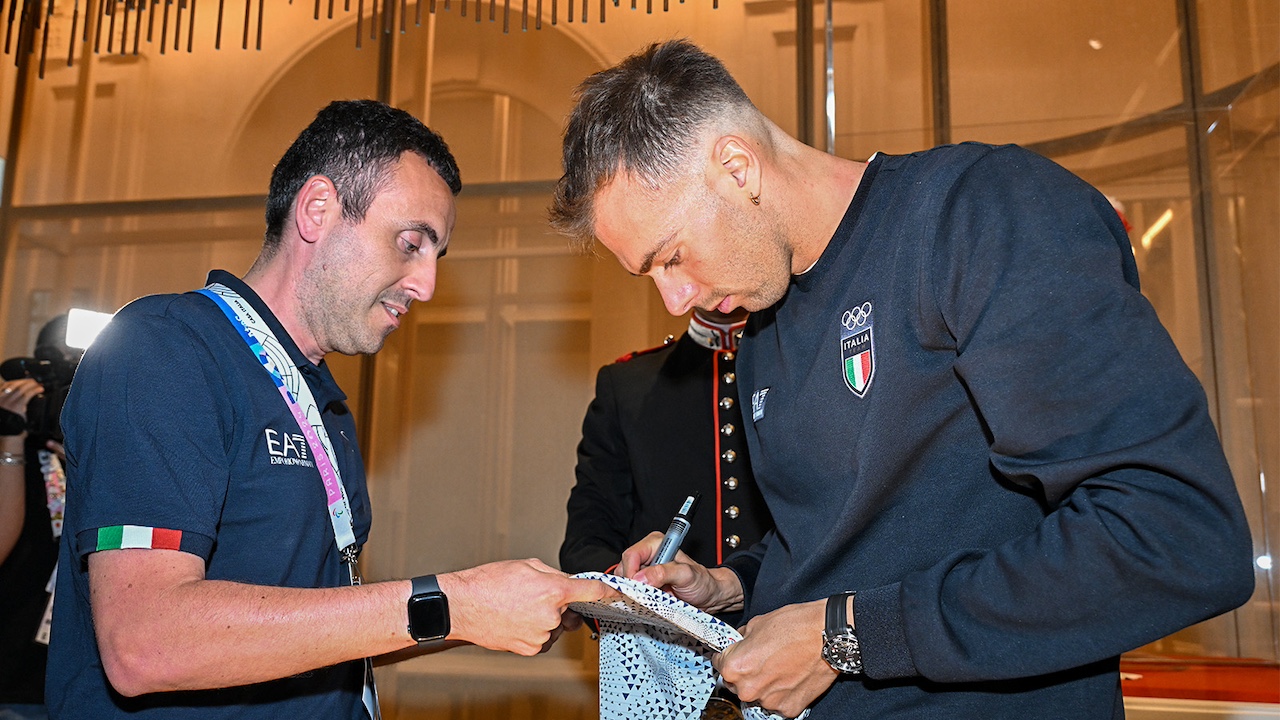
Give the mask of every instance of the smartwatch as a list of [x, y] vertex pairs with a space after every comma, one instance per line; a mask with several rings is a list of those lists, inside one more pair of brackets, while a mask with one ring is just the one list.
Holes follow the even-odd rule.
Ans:
[[860, 646], [853, 627], [848, 621], [846, 604], [846, 599], [854, 596], [854, 592], [841, 592], [827, 598], [823, 640], [822, 657], [833, 669], [842, 674], [862, 674], [863, 668]]
[[412, 593], [407, 602], [408, 633], [416, 642], [425, 642], [443, 640], [450, 633], [450, 617], [447, 597], [440, 588], [435, 575], [426, 575], [412, 578]]

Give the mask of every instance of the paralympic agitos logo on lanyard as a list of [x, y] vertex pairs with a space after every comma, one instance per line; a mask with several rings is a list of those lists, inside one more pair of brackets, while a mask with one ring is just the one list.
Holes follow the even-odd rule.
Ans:
[[871, 301], [867, 301], [858, 306], [844, 311], [841, 317], [841, 339], [840, 343], [843, 378], [850, 391], [860, 398], [865, 397], [874, 376], [875, 362], [873, 331], [873, 309]]

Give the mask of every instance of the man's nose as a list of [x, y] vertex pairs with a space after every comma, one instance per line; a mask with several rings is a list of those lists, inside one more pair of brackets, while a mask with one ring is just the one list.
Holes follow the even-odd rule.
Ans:
[[425, 302], [433, 297], [436, 280], [438, 258], [433, 255], [426, 255], [412, 269], [403, 282], [403, 286], [411, 298], [416, 301]]
[[653, 276], [654, 281], [662, 297], [666, 308], [671, 315], [681, 316], [688, 312], [696, 299], [697, 292], [694, 284], [672, 276], [672, 274], [665, 272], [661, 272]]

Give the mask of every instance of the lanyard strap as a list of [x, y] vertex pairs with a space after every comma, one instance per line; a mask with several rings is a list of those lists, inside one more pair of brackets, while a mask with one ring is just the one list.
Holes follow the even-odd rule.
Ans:
[[[325, 490], [329, 515], [338, 549], [351, 570], [353, 584], [359, 584], [354, 566], [360, 548], [356, 545], [349, 501], [337, 467], [331, 461], [332, 445], [310, 388], [300, 375], [270, 328], [252, 306], [233, 290], [219, 283], [212, 283], [199, 291], [214, 301], [230, 321], [272, 378], [294, 417], [311, 450]], [[306, 407], [316, 418], [312, 421], [302, 406]]]

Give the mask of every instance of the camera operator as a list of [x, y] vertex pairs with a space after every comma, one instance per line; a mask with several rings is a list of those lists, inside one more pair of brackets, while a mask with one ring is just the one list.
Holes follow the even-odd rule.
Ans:
[[47, 323], [39, 334], [34, 358], [13, 358], [0, 365], [0, 447], [0, 619], [0, 720], [45, 718], [44, 689], [52, 583], [60, 537], [65, 486], [58, 417], [79, 353], [65, 346], [66, 314]]

